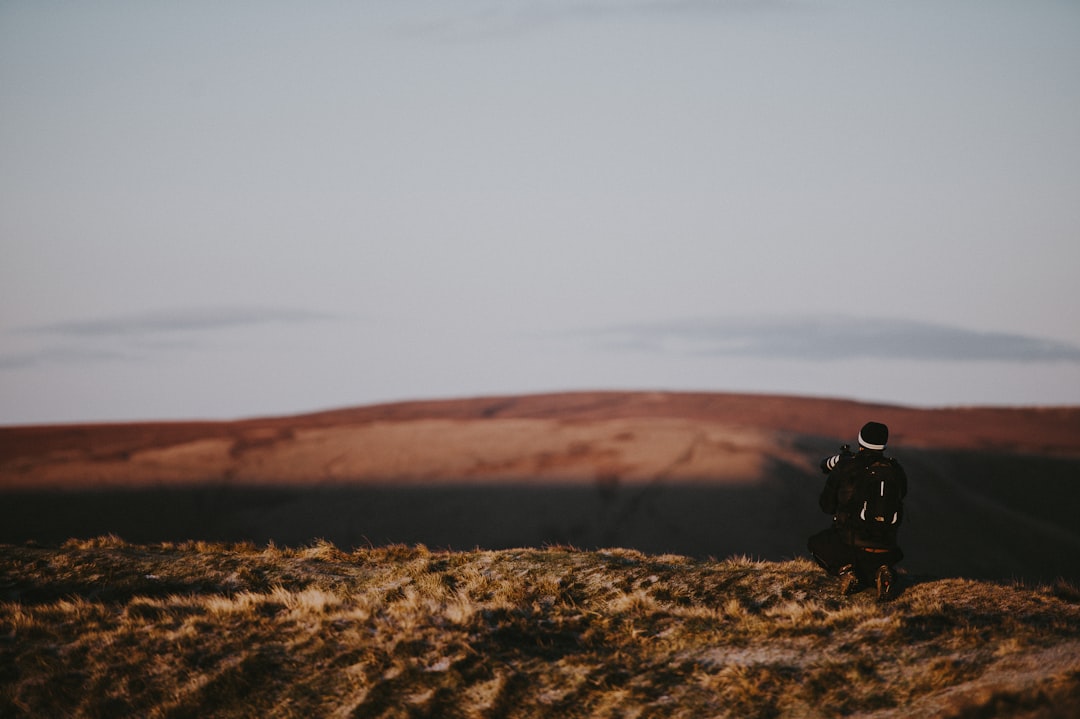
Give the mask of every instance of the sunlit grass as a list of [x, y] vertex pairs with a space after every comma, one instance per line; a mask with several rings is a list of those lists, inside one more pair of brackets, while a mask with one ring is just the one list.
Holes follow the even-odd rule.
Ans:
[[106, 537], [66, 543], [61, 549], [0, 547], [0, 716], [517, 717], [709, 717], [836, 716], [894, 710], [922, 701], [955, 713], [1002, 699], [961, 691], [1000, 670], [999, 662], [1039, 663], [1039, 657], [1057, 657], [1037, 679], [1003, 691], [1036, 717], [1079, 690], [1080, 658], [1074, 668], [1059, 656], [1080, 646], [1078, 591], [1067, 581], [1041, 588], [952, 580], [907, 582], [892, 603], [877, 604], [869, 593], [840, 598], [834, 582], [809, 561], [763, 562], [744, 557], [705, 561], [616, 549], [589, 553], [566, 547], [451, 553], [401, 545], [345, 552], [325, 541], [298, 548], [192, 543], [140, 546]]

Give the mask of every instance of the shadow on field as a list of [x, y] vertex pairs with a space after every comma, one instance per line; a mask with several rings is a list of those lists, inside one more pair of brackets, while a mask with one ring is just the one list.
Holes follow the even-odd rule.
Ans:
[[[494, 484], [395, 486], [390, 484], [242, 487], [223, 484], [194, 487], [88, 491], [23, 491], [0, 494], [0, 543], [16, 544], [32, 541], [48, 544], [112, 533], [135, 543], [188, 540], [273, 542], [285, 546], [305, 545], [321, 537], [344, 549], [368, 545], [422, 543], [434, 549], [495, 549], [565, 544], [582, 548], [627, 547], [650, 553], [673, 553], [699, 557], [741, 555], [776, 561], [806, 555], [806, 537], [828, 525], [829, 518], [817, 510], [817, 496], [824, 478], [777, 464], [766, 480], [735, 486], [706, 482], [635, 485], [609, 480], [586, 485]], [[1076, 460], [1011, 460], [972, 453], [909, 452], [903, 459], [912, 481], [902, 539], [909, 576], [962, 576], [980, 579], [1051, 581], [1057, 578], [1080, 579], [1080, 539], [1073, 522], [1078, 493]]]
[[812, 498], [804, 485], [791, 485], [786, 502], [774, 492], [713, 486], [611, 487], [457, 485], [432, 487], [377, 485], [237, 488], [226, 487], [78, 492], [23, 492], [8, 494], [0, 507], [0, 543], [34, 541], [49, 544], [112, 533], [134, 543], [188, 540], [272, 542], [293, 547], [322, 538], [344, 549], [392, 543], [422, 543], [434, 549], [495, 549], [562, 544], [584, 548], [631, 547], [649, 553], [673, 553], [697, 556], [744, 554], [759, 557], [790, 558], [804, 554], [805, 536], [823, 519], [811, 514], [798, 521], [799, 508]]

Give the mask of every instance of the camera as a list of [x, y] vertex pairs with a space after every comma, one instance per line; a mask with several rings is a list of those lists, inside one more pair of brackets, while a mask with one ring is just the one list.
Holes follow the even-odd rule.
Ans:
[[824, 474], [829, 474], [834, 467], [838, 464], [841, 459], [854, 456], [848, 444], [843, 444], [840, 448], [840, 453], [837, 455], [823, 459], [820, 464], [820, 468]]

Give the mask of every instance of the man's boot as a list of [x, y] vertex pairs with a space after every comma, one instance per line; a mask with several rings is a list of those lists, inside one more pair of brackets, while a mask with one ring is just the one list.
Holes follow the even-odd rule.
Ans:
[[855, 573], [853, 565], [846, 565], [839, 570], [840, 584], [840, 591], [843, 596], [847, 596], [857, 592], [860, 588], [860, 583], [857, 574]]
[[882, 602], [891, 599], [894, 581], [894, 575], [890, 567], [886, 565], [882, 565], [877, 572], [876, 578], [877, 600]]

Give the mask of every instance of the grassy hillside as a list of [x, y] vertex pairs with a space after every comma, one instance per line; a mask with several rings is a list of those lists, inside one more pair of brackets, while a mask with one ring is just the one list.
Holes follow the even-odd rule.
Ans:
[[434, 553], [422, 547], [391, 546], [344, 553], [327, 542], [296, 550], [196, 543], [136, 546], [111, 537], [51, 548], [0, 546], [0, 717], [543, 717], [829, 717], [834, 716], [1073, 717], [1080, 700], [1080, 594], [1074, 585], [1031, 586], [907, 577], [893, 602], [878, 605], [868, 592], [842, 599], [832, 580], [807, 561], [698, 560], [620, 550], [586, 552], [563, 548]]

